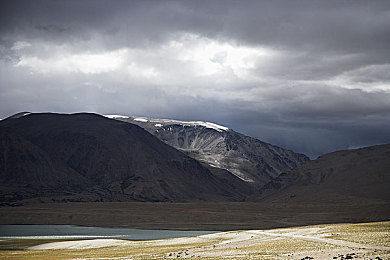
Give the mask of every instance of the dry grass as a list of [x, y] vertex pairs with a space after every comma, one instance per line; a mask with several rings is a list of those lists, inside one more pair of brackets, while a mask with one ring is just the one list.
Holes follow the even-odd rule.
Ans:
[[330, 225], [328, 229], [331, 234], [329, 237], [336, 239], [342, 240], [371, 245], [378, 246], [390, 246], [390, 222], [375, 222], [373, 223], [354, 224], [334, 225]]
[[100, 248], [72, 250], [67, 249], [47, 250], [26, 250], [25, 247], [49, 241], [13, 240], [0, 241], [0, 259], [148, 259], [181, 258], [212, 259], [301, 259], [307, 256], [311, 256], [315, 259], [331, 259], [340, 255], [355, 254], [353, 259], [374, 259], [378, 256], [384, 259], [390, 259], [390, 222], [378, 222], [376, 223], [324, 225], [261, 231], [233, 231], [206, 235], [194, 238], [182, 238], [148, 241], [126, 241], [124, 245]]

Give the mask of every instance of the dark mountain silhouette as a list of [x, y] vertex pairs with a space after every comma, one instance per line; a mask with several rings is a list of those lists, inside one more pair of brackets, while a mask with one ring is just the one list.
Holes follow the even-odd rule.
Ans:
[[[249, 162], [264, 161], [267, 169], [282, 167], [291, 168], [294, 164], [303, 163], [305, 157], [249, 138], [219, 126], [203, 122], [203, 126], [166, 125], [159, 123], [157, 130], [168, 133], [161, 134], [167, 143], [176, 142], [181, 145], [181, 152], [163, 142], [137, 125], [107, 118], [96, 114], [82, 113], [76, 114], [32, 113], [24, 112], [0, 121], [0, 203], [5, 205], [20, 201], [37, 200], [44, 202], [59, 201], [168, 201], [176, 202], [189, 201], [235, 201], [252, 200], [276, 203], [288, 203], [292, 205], [321, 205], [338, 203], [344, 205], [352, 203], [358, 205], [389, 203], [390, 193], [388, 186], [390, 179], [390, 144], [336, 152], [324, 155], [313, 161], [308, 162], [282, 174], [269, 172], [257, 178], [251, 173], [245, 176], [255, 181], [249, 182], [239, 174], [233, 174], [227, 168], [214, 166], [233, 166], [245, 174], [245, 167], [233, 164], [246, 157]], [[199, 152], [201, 163], [183, 153], [183, 151], [196, 158], [191, 147]], [[210, 158], [216, 159], [219, 165], [212, 165]], [[233, 157], [240, 154], [244, 157], [235, 161]], [[261, 159], [259, 154], [266, 154], [265, 158]], [[233, 163], [228, 163], [232, 157]], [[211, 156], [207, 157], [207, 150]]]
[[351, 150], [345, 150], [327, 154], [285, 173], [274, 179], [262, 188], [263, 194], [265, 201], [278, 202], [301, 203], [345, 203], [349, 204], [354, 203], [390, 203], [390, 144], [386, 144]]
[[8, 128], [0, 127], [0, 174], [1, 186], [0, 201], [11, 201], [25, 198], [58, 194], [57, 190], [72, 190], [81, 192], [89, 183], [87, 179], [72, 169], [68, 167], [60, 161], [54, 159], [43, 150]]
[[99, 115], [86, 113], [68, 114], [41, 113], [37, 114], [21, 113], [0, 122], [1, 132], [1, 194], [3, 202], [12, 201], [28, 198], [50, 196], [50, 200], [61, 201], [170, 201], [221, 200], [238, 201], [246, 197], [234, 189], [226, 180], [212, 173], [198, 162], [159, 140], [140, 127], [132, 124], [109, 119]]

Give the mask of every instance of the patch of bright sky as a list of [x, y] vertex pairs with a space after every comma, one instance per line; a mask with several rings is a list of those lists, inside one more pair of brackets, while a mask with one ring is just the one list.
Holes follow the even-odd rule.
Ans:
[[[274, 62], [281, 62], [285, 54], [264, 46], [251, 46], [239, 45], [232, 42], [221, 41], [194, 34], [182, 33], [173, 37], [169, 40], [154, 48], [136, 48], [125, 47], [114, 50], [101, 50], [97, 51], [92, 49], [77, 53], [71, 50], [71, 46], [55, 46], [47, 43], [33, 44], [23, 41], [17, 41], [11, 48], [18, 56], [18, 61], [13, 66], [28, 68], [31, 72], [43, 74], [67, 74], [71, 73], [98, 74], [116, 72], [117, 78], [125, 82], [170, 86], [172, 91], [175, 85], [180, 87], [181, 93], [185, 93], [185, 86], [204, 85], [214, 84], [213, 89], [198, 89], [195, 93], [193, 87], [189, 88], [189, 95], [214, 95], [213, 90], [219, 92], [217, 84], [224, 85], [224, 91], [231, 91], [226, 87], [230, 84], [254, 83], [260, 86], [265, 77], [269, 86], [271, 78], [278, 79], [277, 75], [270, 76], [261, 72], [261, 68], [265, 68]], [[390, 86], [387, 75], [383, 80], [378, 80], [378, 73], [382, 74], [388, 69], [388, 65], [375, 65], [375, 67], [362, 68], [341, 74], [331, 79], [321, 82], [330, 86], [352, 89], [358, 88], [368, 92], [373, 91], [390, 91]], [[359, 75], [368, 75], [372, 74], [373, 81], [360, 79]], [[233, 92], [236, 97], [240, 96], [236, 88]], [[280, 84], [288, 85], [291, 81]], [[246, 90], [243, 95], [248, 98]]]
[[378, 65], [371, 65], [353, 70], [345, 72], [331, 79], [326, 82], [330, 85], [338, 86], [349, 89], [360, 89], [366, 92], [386, 91], [390, 91], [390, 64], [382, 64]]
[[191, 62], [196, 64], [198, 75], [210, 75], [219, 73], [226, 69], [231, 69], [236, 76], [242, 78], [246, 77], [250, 75], [250, 70], [255, 69], [261, 58], [274, 55], [276, 53], [270, 49], [259, 47], [252, 47], [237, 45], [227, 42], [220, 42], [216, 40], [192, 34], [184, 34], [177, 40], [173, 40], [168, 43], [166, 47], [177, 51], [177, 59], [183, 61]]
[[123, 49], [113, 51], [100, 53], [92, 53], [88, 52], [80, 54], [70, 54], [68, 53], [58, 54], [45, 58], [29, 55], [21, 55], [19, 62], [14, 67], [27, 67], [36, 72], [45, 74], [48, 73], [76, 73], [93, 74], [109, 72], [119, 69], [124, 62], [124, 57], [127, 51]]
[[[29, 67], [33, 72], [44, 73], [73, 73], [96, 74], [120, 70], [132, 77], [159, 80], [169, 79], [177, 75], [166, 68], [166, 61], [182, 69], [181, 77], [183, 73], [190, 77], [194, 77], [216, 75], [224, 72], [224, 70], [229, 70], [233, 72], [235, 76], [242, 78], [246, 78], [250, 76], [250, 71], [255, 68], [261, 57], [273, 55], [273, 51], [263, 48], [257, 48], [232, 44], [227, 42], [222, 42], [193, 34], [182, 34], [182, 35], [154, 49], [133, 49], [125, 47], [116, 50], [103, 52], [94, 52], [91, 50], [79, 53], [73, 53], [66, 48], [61, 50], [54, 46], [46, 45], [41, 48], [47, 50], [44, 55], [40, 54], [39, 50], [31, 53], [22, 50], [31, 46], [31, 44], [21, 41], [14, 44], [13, 49], [19, 56], [19, 62], [14, 66], [19, 67]], [[171, 73], [176, 75], [165, 75]], [[48, 56], [47, 53], [53, 53]], [[148, 60], [143, 58], [148, 57]]]

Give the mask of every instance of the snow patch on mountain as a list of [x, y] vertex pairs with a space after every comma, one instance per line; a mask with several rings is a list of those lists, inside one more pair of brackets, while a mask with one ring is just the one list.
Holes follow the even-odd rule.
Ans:
[[158, 119], [152, 118], [131, 116], [126, 119], [117, 119], [119, 120], [135, 124], [143, 128], [164, 142], [185, 153], [195, 159], [216, 168], [227, 170], [231, 174], [248, 183], [264, 184], [272, 178], [305, 162], [309, 159], [303, 155], [269, 144], [263, 142], [259, 140], [236, 132], [224, 126], [209, 122], [203, 121], [184, 121], [168, 119]]
[[145, 122], [145, 123], [148, 122], [148, 119], [144, 118], [133, 118], [134, 121]]
[[143, 117], [132, 117], [121, 115], [117, 115], [113, 114], [111, 115], [102, 115], [104, 116], [111, 119], [131, 119], [134, 121], [136, 121], [145, 123], [149, 122], [151, 123], [155, 123], [154, 127], [163, 127], [164, 125], [177, 124], [185, 126], [200, 126], [215, 130], [219, 132], [226, 131], [230, 128], [223, 126], [211, 122], [201, 121], [184, 121], [168, 119], [158, 119]]
[[128, 116], [118, 115], [102, 115], [105, 117], [112, 119], [116, 119], [121, 118], [125, 119], [130, 118]]
[[[168, 119], [149, 119], [148, 118], [149, 122], [156, 123], [158, 123], [154, 125], [159, 127], [163, 126], [163, 124], [167, 125], [172, 124], [177, 124], [185, 126], [202, 126], [208, 128], [213, 129], [219, 132], [230, 130], [228, 129], [230, 128], [223, 126], [211, 122], [199, 121], [184, 121]], [[132, 120], [139, 121], [136, 117]], [[143, 121], [146, 122], [148, 121]]]
[[26, 112], [22, 114], [21, 113], [20, 117], [23, 117], [28, 115], [32, 113], [30, 112]]

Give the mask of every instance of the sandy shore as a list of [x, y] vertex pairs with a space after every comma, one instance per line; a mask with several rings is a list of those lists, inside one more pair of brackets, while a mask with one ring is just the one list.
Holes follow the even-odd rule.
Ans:
[[78, 254], [78, 259], [89, 259], [92, 252], [94, 256], [108, 257], [115, 259], [150, 259], [173, 258], [222, 259], [344, 259], [390, 259], [390, 222], [377, 222], [379, 223], [322, 225], [268, 230], [251, 230], [223, 232], [193, 237], [145, 241], [133, 241], [110, 239], [103, 239], [47, 243], [29, 248], [28, 255], [33, 256], [43, 253], [49, 254], [62, 252], [69, 260]]

